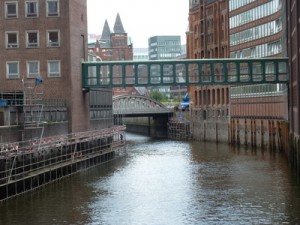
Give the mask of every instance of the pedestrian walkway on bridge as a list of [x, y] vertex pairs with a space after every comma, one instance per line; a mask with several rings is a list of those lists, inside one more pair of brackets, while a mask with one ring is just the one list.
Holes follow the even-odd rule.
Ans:
[[286, 83], [289, 81], [288, 68], [288, 58], [268, 58], [246, 59], [227, 59], [204, 59], [182, 60], [172, 60], [132, 61], [121, 61], [83, 62], [82, 65], [83, 90], [100, 87], [151, 86], [193, 85], [227, 85], [252, 84], [275, 83]]

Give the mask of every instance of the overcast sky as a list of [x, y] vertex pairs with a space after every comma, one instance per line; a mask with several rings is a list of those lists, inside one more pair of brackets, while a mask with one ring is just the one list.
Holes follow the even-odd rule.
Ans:
[[185, 32], [187, 31], [188, 23], [188, 8], [189, 0], [87, 0], [88, 8], [88, 30], [89, 34], [97, 34], [101, 35], [106, 18], [111, 30], [113, 29], [117, 13], [119, 13], [125, 30], [131, 38], [134, 46], [134, 48], [144, 48], [148, 47], [148, 38], [152, 36], [163, 35], [180, 35], [182, 44], [186, 44]]

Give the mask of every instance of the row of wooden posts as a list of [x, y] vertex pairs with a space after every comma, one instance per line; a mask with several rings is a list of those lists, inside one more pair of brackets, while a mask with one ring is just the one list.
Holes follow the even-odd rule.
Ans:
[[230, 143], [234, 145], [239, 145], [244, 144], [247, 148], [248, 146], [254, 148], [259, 147], [263, 149], [268, 148], [271, 150], [275, 150], [277, 149], [281, 151], [288, 148], [289, 142], [289, 127], [287, 121], [283, 121], [271, 119], [266, 120], [248, 119], [240, 119], [231, 119], [230, 126]]

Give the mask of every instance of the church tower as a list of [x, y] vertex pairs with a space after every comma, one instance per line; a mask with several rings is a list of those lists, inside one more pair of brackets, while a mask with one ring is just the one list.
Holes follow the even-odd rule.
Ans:
[[96, 43], [95, 48], [99, 48], [98, 49], [93, 49], [96, 54], [103, 60], [101, 61], [120, 61], [133, 60], [133, 53], [132, 44], [128, 37], [127, 33], [126, 33], [120, 16], [118, 12], [116, 17], [113, 29], [113, 31], [111, 31], [107, 20], [106, 19], [103, 27], [102, 34], [102, 35], [99, 43]]
[[115, 22], [114, 29], [114, 33], [123, 34], [121, 33], [126, 33], [123, 27], [123, 25], [119, 14], [118, 12]]
[[102, 33], [100, 41], [101, 41], [103, 47], [111, 47], [111, 33], [109, 25], [106, 19], [105, 22]]

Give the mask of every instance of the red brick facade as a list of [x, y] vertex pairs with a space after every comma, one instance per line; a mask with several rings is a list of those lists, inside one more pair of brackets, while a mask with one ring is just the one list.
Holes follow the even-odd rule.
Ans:
[[300, 3], [298, 0], [288, 0], [287, 3], [288, 21], [287, 19], [288, 35], [288, 46], [290, 62], [290, 77], [289, 90], [290, 108], [289, 106], [290, 114], [290, 119], [289, 117], [290, 125], [290, 150], [288, 154], [290, 161], [293, 167], [300, 177], [300, 96], [299, 86], [300, 78], [300, 59], [299, 55], [300, 49]]
[[[26, 12], [25, 8], [28, 1], [23, 0], [13, 1], [16, 3], [17, 15], [7, 18], [7, 1], [1, 1], [0, 9], [0, 26], [1, 30], [0, 39], [0, 91], [13, 91], [22, 90], [22, 80], [33, 79], [27, 77], [27, 65], [28, 61], [35, 61], [39, 63], [39, 74], [43, 81], [44, 99], [61, 99], [66, 101], [69, 113], [69, 132], [73, 132], [82, 131], [88, 129], [89, 114], [86, 100], [87, 96], [82, 93], [81, 82], [81, 62], [87, 59], [87, 5], [86, 0], [61, 0], [57, 1], [57, 14], [49, 16], [47, 1], [37, 1], [35, 5], [37, 14], [29, 18]], [[17, 62], [19, 66], [18, 75], [13, 79], [7, 78], [7, 62]], [[7, 47], [7, 33], [12, 32], [17, 33], [18, 46], [14, 48]], [[33, 32], [37, 34], [38, 46], [29, 48], [27, 44], [28, 32]], [[49, 62], [54, 59], [57, 67], [59, 64], [58, 74], [54, 76], [49, 76]], [[55, 45], [48, 41], [52, 30], [59, 37]]]
[[288, 31], [289, 29], [288, 36], [289, 49], [290, 67], [290, 100], [291, 98], [290, 105], [290, 129], [295, 137], [300, 138], [300, 93], [299, 89], [300, 77], [300, 59], [299, 55], [300, 47], [299, 39], [300, 25], [299, 23], [300, 19], [300, 5], [299, 1], [293, 0], [288, 0]]
[[[229, 54], [228, 49], [228, 4], [226, 0], [221, 0], [207, 1], [190, 1], [189, 20], [189, 30], [187, 33], [187, 59], [193, 59], [218, 58], [228, 58]], [[197, 131], [203, 130], [201, 126], [205, 123], [210, 123], [211, 126], [215, 127], [215, 124], [225, 123], [225, 133], [227, 132], [229, 120], [229, 97], [229, 91], [228, 87], [219, 85], [213, 86], [206, 85], [208, 86], [190, 86], [189, 91], [191, 98], [190, 110], [192, 110], [191, 117], [192, 123], [194, 128], [192, 132], [195, 139], [206, 140], [210, 139], [214, 141], [218, 140], [216, 132], [213, 130], [214, 134], [206, 134]], [[228, 135], [224, 135], [222, 142], [223, 141], [227, 141]]]
[[[115, 23], [115, 29], [114, 33], [110, 33], [110, 29], [109, 29], [107, 21], [105, 23], [102, 36], [100, 40], [96, 40], [96, 42], [94, 45], [92, 44], [89, 45], [89, 50], [91, 50], [98, 56], [98, 60], [103, 61], [133, 61], [133, 48], [132, 43], [128, 43], [128, 36], [125, 32], [119, 15], [118, 13]], [[124, 94], [129, 94], [132, 92], [131, 88], [113, 88], [113, 96]], [[122, 75], [120, 70], [116, 68], [114, 72], [115, 79], [121, 79]], [[126, 74], [133, 74], [133, 70], [129, 66], [126, 70]]]

